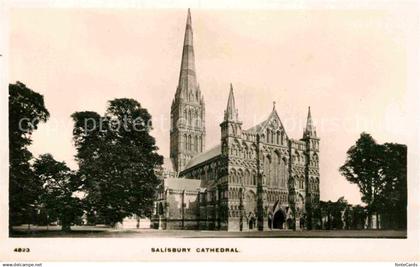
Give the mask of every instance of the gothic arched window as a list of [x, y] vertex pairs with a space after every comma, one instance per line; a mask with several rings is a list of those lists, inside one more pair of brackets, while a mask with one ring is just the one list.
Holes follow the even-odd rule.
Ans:
[[285, 159], [281, 159], [279, 156], [279, 165], [278, 163], [279, 169], [279, 178], [280, 176], [279, 182], [279, 186], [283, 188], [285, 188], [287, 183], [287, 164]]
[[191, 125], [192, 125], [192, 117], [191, 110], [189, 110], [188, 113], [188, 124]]
[[194, 110], [193, 118], [194, 124], [197, 128], [199, 125], [199, 121], [198, 114], [197, 110], [195, 112]]
[[243, 171], [240, 169], [239, 168], [238, 175], [238, 183], [241, 184], [243, 183], [243, 177], [244, 179], [243, 175]]
[[192, 143], [191, 135], [188, 136], [187, 148], [188, 146], [187, 150], [189, 150], [190, 152], [191, 148], [191, 141]]
[[245, 144], [244, 146], [243, 153], [243, 158], [246, 159], [248, 158], [248, 148]]
[[184, 110], [183, 114], [184, 112], [183, 118], [184, 123], [188, 118], [187, 111], [187, 109], [184, 109]]
[[274, 186], [278, 186], [279, 172], [280, 163], [279, 160], [279, 156], [276, 152], [275, 154], [274, 152], [271, 167], [272, 168], [271, 172], [271, 176], [272, 176], [270, 180], [270, 184]]
[[246, 185], [250, 185], [251, 183], [251, 174], [248, 169], [247, 171], [246, 169], [245, 176], [246, 179], [245, 180]]

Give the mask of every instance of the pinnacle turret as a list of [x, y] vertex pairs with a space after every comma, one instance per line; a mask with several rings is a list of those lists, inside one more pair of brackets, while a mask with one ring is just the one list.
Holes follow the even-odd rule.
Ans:
[[316, 137], [316, 130], [313, 124], [311, 113], [311, 111], [310, 107], [308, 107], [308, 111], [306, 127], [304, 130], [304, 134], [303, 137]]
[[232, 121], [237, 122], [238, 120], [238, 111], [236, 108], [232, 84], [230, 84], [230, 90], [228, 100], [227, 107], [224, 114], [224, 120], [227, 121]]

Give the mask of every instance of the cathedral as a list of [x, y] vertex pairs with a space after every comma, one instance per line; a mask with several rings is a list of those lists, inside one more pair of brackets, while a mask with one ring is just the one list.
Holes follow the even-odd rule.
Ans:
[[248, 129], [243, 127], [239, 111], [236, 107], [233, 86], [230, 85], [226, 108], [220, 124], [220, 144], [206, 150], [205, 102], [197, 81], [193, 43], [193, 34], [190, 11], [188, 11], [178, 85], [171, 105], [170, 150], [170, 157], [157, 172], [161, 179], [155, 204], [155, 210], [152, 220], [154, 227], [160, 229], [192, 229], [238, 231], [268, 231], [276, 229], [313, 229], [315, 225], [313, 213], [319, 202], [319, 139], [312, 121], [311, 112], [309, 107], [306, 127], [300, 140], [293, 139], [288, 136], [274, 105], [266, 120]]

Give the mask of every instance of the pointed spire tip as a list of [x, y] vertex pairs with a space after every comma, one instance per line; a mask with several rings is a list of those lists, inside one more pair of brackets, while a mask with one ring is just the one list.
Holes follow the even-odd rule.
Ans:
[[237, 109], [236, 109], [232, 83], [230, 83], [230, 87], [228, 99], [227, 107], [225, 111], [225, 120], [228, 121], [237, 121], [238, 119]]
[[185, 30], [183, 47], [181, 63], [180, 73], [178, 85], [180, 91], [182, 91], [184, 96], [188, 95], [187, 91], [192, 90], [197, 90], [198, 87], [196, 78], [195, 65], [194, 51], [193, 46], [193, 33], [191, 19], [190, 9], [188, 9], [188, 13], [187, 17]]
[[187, 17], [187, 25], [191, 25], [192, 24], [191, 21], [191, 15], [190, 8], [188, 8]]
[[310, 106], [308, 106], [308, 110], [307, 121], [306, 127], [304, 131], [304, 137], [316, 137], [315, 127], [313, 125], [312, 119]]

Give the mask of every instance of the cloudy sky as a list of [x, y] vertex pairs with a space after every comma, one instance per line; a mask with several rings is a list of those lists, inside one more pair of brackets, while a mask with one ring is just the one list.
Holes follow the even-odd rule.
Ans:
[[[360, 203], [360, 195], [357, 186], [350, 184], [339, 174], [338, 169], [344, 162], [347, 150], [356, 140], [362, 131], [370, 133], [379, 142], [391, 142], [408, 143], [417, 132], [407, 131], [411, 123], [408, 110], [410, 95], [407, 91], [407, 52], [409, 39], [413, 32], [407, 27], [411, 22], [397, 11], [383, 10], [212, 10], [192, 9], [192, 19], [198, 80], [206, 102], [207, 148], [217, 145], [220, 139], [220, 125], [227, 100], [229, 84], [233, 83], [237, 107], [245, 129], [266, 119], [272, 109], [273, 101], [290, 138], [301, 138], [309, 105], [321, 142], [320, 148], [321, 200], [335, 200], [343, 195], [352, 203]], [[169, 123], [170, 105], [177, 86], [186, 16], [186, 9], [141, 10], [137, 9], [15, 9], [10, 14], [10, 31], [9, 82], [21, 81], [30, 88], [44, 95], [46, 105], [51, 114], [49, 121], [34, 134], [31, 150], [34, 154], [52, 153], [56, 159], [65, 161], [73, 168], [77, 168], [74, 158], [75, 150], [72, 141], [72, 122], [70, 115], [76, 111], [91, 110], [103, 114], [108, 100], [120, 97], [134, 98], [153, 115], [155, 135], [161, 154], [167, 157], [169, 153]]]

